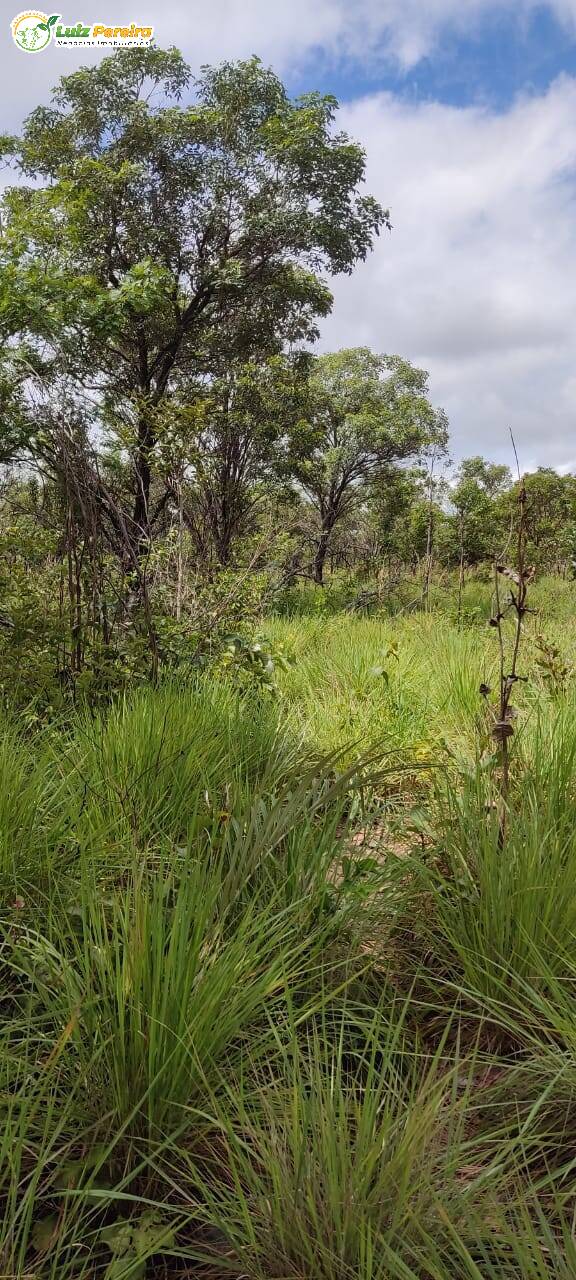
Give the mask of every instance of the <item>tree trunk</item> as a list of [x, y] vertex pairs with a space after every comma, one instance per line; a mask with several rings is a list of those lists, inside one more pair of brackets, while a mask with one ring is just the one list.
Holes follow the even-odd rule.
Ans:
[[182, 482], [178, 481], [178, 533], [177, 556], [177, 573], [175, 614], [177, 622], [181, 620], [183, 585], [183, 542], [184, 534], [183, 511]]
[[432, 576], [434, 543], [434, 510], [433, 503], [432, 488], [430, 488], [430, 496], [428, 508], [427, 529], [425, 561], [425, 565], [422, 589], [422, 604], [425, 609], [428, 609], [429, 601], [430, 588]]
[[320, 586], [324, 586], [324, 569], [328, 548], [330, 532], [329, 528], [323, 529], [318, 543], [314, 560], [314, 582]]
[[465, 567], [464, 552], [464, 530], [463, 519], [461, 519], [460, 524], [459, 572], [458, 587], [458, 602], [457, 621], [459, 626], [461, 624], [462, 612], [462, 605], [464, 582]]
[[151, 472], [149, 457], [151, 443], [148, 428], [145, 421], [140, 421], [138, 435], [138, 445], [135, 462], [136, 489], [133, 512], [133, 517], [135, 552], [139, 560], [148, 554], [150, 546], [150, 536], [149, 513], [150, 506]]
[[212, 532], [214, 547], [219, 565], [223, 568], [227, 568], [230, 563], [232, 551], [232, 543], [234, 530], [232, 521], [229, 515], [228, 506], [225, 500], [217, 499], [212, 508]]

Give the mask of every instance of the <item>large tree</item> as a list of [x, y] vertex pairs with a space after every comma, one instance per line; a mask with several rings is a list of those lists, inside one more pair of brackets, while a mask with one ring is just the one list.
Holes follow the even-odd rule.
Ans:
[[322, 274], [347, 271], [364, 256], [387, 216], [374, 200], [357, 192], [365, 174], [363, 150], [333, 127], [336, 101], [313, 93], [291, 102], [280, 80], [256, 60], [204, 69], [196, 82], [177, 50], [126, 50], [62, 78], [49, 107], [39, 107], [27, 118], [21, 138], [4, 138], [3, 150], [30, 185], [10, 188], [3, 199], [1, 313], [7, 330], [33, 353], [35, 380], [71, 398], [92, 396], [92, 414], [119, 434], [134, 463], [134, 494], [131, 523], [135, 547], [147, 548], [153, 519], [152, 488], [159, 415], [165, 397], [218, 358], [242, 359], [278, 352], [285, 344], [315, 337], [317, 316], [328, 313], [332, 298]]
[[180, 490], [183, 517], [194, 536], [197, 546], [205, 551], [208, 542], [221, 566], [229, 564], [235, 539], [254, 522], [260, 502], [275, 484], [284, 484], [289, 467], [290, 442], [306, 393], [306, 370], [310, 359], [305, 353], [297, 352], [292, 355], [277, 355], [264, 360], [230, 361], [210, 376], [189, 384], [184, 400], [167, 405], [165, 438], [168, 474], [177, 473], [180, 459]]
[[509, 488], [512, 482], [510, 470], [506, 465], [492, 463], [477, 455], [462, 461], [456, 473], [450, 495], [450, 501], [455, 513], [455, 531], [457, 539], [459, 564], [461, 575], [465, 565], [474, 565], [495, 555], [501, 543], [501, 528], [497, 518], [495, 500]]
[[326, 557], [334, 528], [366, 496], [366, 483], [374, 484], [388, 475], [390, 464], [417, 454], [446, 424], [429, 402], [427, 374], [397, 356], [378, 355], [366, 348], [354, 348], [317, 357], [309, 382], [309, 400], [306, 421], [300, 425], [293, 464], [295, 479], [317, 511], [318, 531], [314, 559], [314, 579], [322, 585]]
[[[526, 492], [526, 524], [528, 540], [527, 552], [529, 559], [539, 570], [565, 572], [569, 564], [574, 568], [576, 548], [576, 479], [572, 474], [561, 475], [552, 468], [541, 468], [522, 476]], [[516, 500], [514, 491], [509, 491], [498, 501], [505, 528], [508, 528], [514, 513]]]

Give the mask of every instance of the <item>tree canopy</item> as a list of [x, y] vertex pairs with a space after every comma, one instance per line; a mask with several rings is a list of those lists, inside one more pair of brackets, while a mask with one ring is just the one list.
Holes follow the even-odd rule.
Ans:
[[319, 521], [319, 533], [315, 559], [315, 580], [321, 584], [326, 555], [333, 528], [364, 495], [362, 484], [376, 481], [392, 463], [414, 455], [436, 436], [440, 419], [429, 401], [427, 374], [397, 356], [378, 355], [365, 348], [355, 348], [318, 357], [311, 372], [306, 420], [298, 439], [302, 457], [295, 456], [294, 474], [298, 483], [316, 507]]
[[150, 532], [150, 498], [159, 406], [167, 394], [218, 361], [278, 353], [285, 344], [312, 339], [332, 302], [325, 275], [349, 271], [365, 254], [388, 217], [372, 197], [358, 193], [365, 169], [362, 149], [334, 127], [335, 99], [313, 93], [291, 102], [279, 78], [256, 60], [207, 68], [195, 81], [178, 50], [151, 49], [123, 51], [61, 79], [50, 107], [39, 107], [27, 118], [21, 138], [4, 138], [4, 152], [29, 185], [13, 187], [4, 198], [1, 308], [5, 334], [19, 339], [35, 376], [53, 395], [92, 396], [92, 412], [104, 426], [121, 433], [134, 459], [133, 539], [146, 547]]

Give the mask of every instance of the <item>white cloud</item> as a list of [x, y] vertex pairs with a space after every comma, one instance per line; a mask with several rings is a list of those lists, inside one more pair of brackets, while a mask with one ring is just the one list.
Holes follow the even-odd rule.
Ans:
[[[313, 0], [217, 0], [205, 5], [198, 0], [191, 6], [179, 0], [160, 5], [151, 0], [145, 0], [149, 19], [155, 22], [160, 40], [180, 43], [195, 62], [249, 54], [255, 51], [285, 70], [321, 47], [324, 57], [336, 59], [351, 57], [365, 60], [377, 56], [392, 56], [406, 69], [431, 52], [447, 28], [469, 33], [487, 16], [509, 13], [521, 22], [543, 7], [542, 0]], [[576, 28], [576, 0], [543, 0], [545, 4], [566, 27]]]
[[[520, 24], [542, 6], [542, 0], [312, 0], [189, 0], [105, 0], [115, 23], [137, 19], [153, 23], [159, 44], [177, 44], [197, 68], [202, 62], [257, 53], [284, 73], [319, 58], [334, 65], [347, 59], [357, 59], [365, 64], [392, 59], [406, 70], [433, 52], [447, 31], [472, 33], [488, 15], [511, 14]], [[19, 6], [19, 0], [0, 0], [3, 28], [0, 37], [2, 59], [4, 113], [15, 121], [44, 94], [61, 74], [99, 55], [52, 48], [32, 58], [13, 47], [9, 24]], [[545, 4], [572, 33], [576, 30], [576, 0], [543, 0]], [[89, 0], [85, 20], [103, 16]], [[74, 18], [72, 3], [65, 5]]]
[[409, 105], [385, 93], [361, 100], [342, 111], [342, 123], [368, 150], [367, 188], [391, 207], [394, 232], [381, 238], [369, 260], [350, 277], [335, 281], [335, 309], [323, 332], [323, 346], [367, 344], [380, 350], [405, 354], [430, 371], [434, 399], [449, 411], [454, 453], [485, 451], [508, 458], [511, 426], [526, 466], [541, 462], [562, 465], [576, 454], [576, 296], [573, 285], [576, 254], [576, 82], [564, 77], [542, 97], [520, 100], [503, 116], [477, 108], [461, 109], [435, 104]]

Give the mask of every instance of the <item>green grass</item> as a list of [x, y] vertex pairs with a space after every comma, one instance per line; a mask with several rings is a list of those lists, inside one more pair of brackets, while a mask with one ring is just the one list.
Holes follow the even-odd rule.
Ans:
[[[284, 701], [295, 730], [325, 749], [365, 749], [370, 742], [434, 759], [443, 743], [461, 760], [471, 762], [475, 757], [486, 718], [478, 691], [481, 682], [495, 688], [499, 657], [494, 634], [485, 624], [490, 616], [490, 586], [472, 583], [466, 588], [480, 615], [474, 625], [460, 625], [444, 611], [403, 615], [393, 618], [342, 613], [335, 617], [270, 618], [266, 623], [265, 634], [292, 658], [292, 666], [278, 677]], [[527, 618], [521, 671], [529, 680], [515, 695], [521, 715], [524, 744], [533, 741], [538, 712], [550, 721], [556, 713], [558, 702], [538, 663], [538, 635], [557, 646], [570, 673], [576, 672], [575, 583], [545, 579], [534, 586], [530, 602], [535, 612]]]
[[425, 759], [440, 741], [466, 745], [472, 743], [479, 710], [478, 685], [491, 677], [495, 656], [479, 632], [457, 629], [449, 621], [433, 616], [391, 620], [367, 619], [345, 615], [335, 619], [268, 623], [267, 630], [275, 641], [283, 643], [293, 659], [293, 666], [278, 678], [296, 729], [326, 749], [361, 747], [369, 743], [423, 754]]
[[95, 717], [85, 712], [39, 730], [8, 719], [0, 731], [0, 1276], [47, 1280], [238, 1276], [258, 1280], [539, 1280], [576, 1274], [573, 1216], [576, 1199], [576, 682], [550, 683], [537, 663], [536, 634], [545, 630], [571, 670], [576, 648], [570, 614], [574, 585], [542, 583], [536, 588], [549, 616], [531, 619], [523, 659], [505, 845], [500, 840], [488, 719], [478, 685], [495, 680], [495, 638], [473, 612], [488, 605], [485, 585], [470, 584], [465, 623], [459, 627], [441, 603], [427, 616], [297, 616], [268, 619], [265, 634], [294, 658], [278, 675], [279, 693], [239, 693], [224, 678], [171, 683], [137, 693]]

